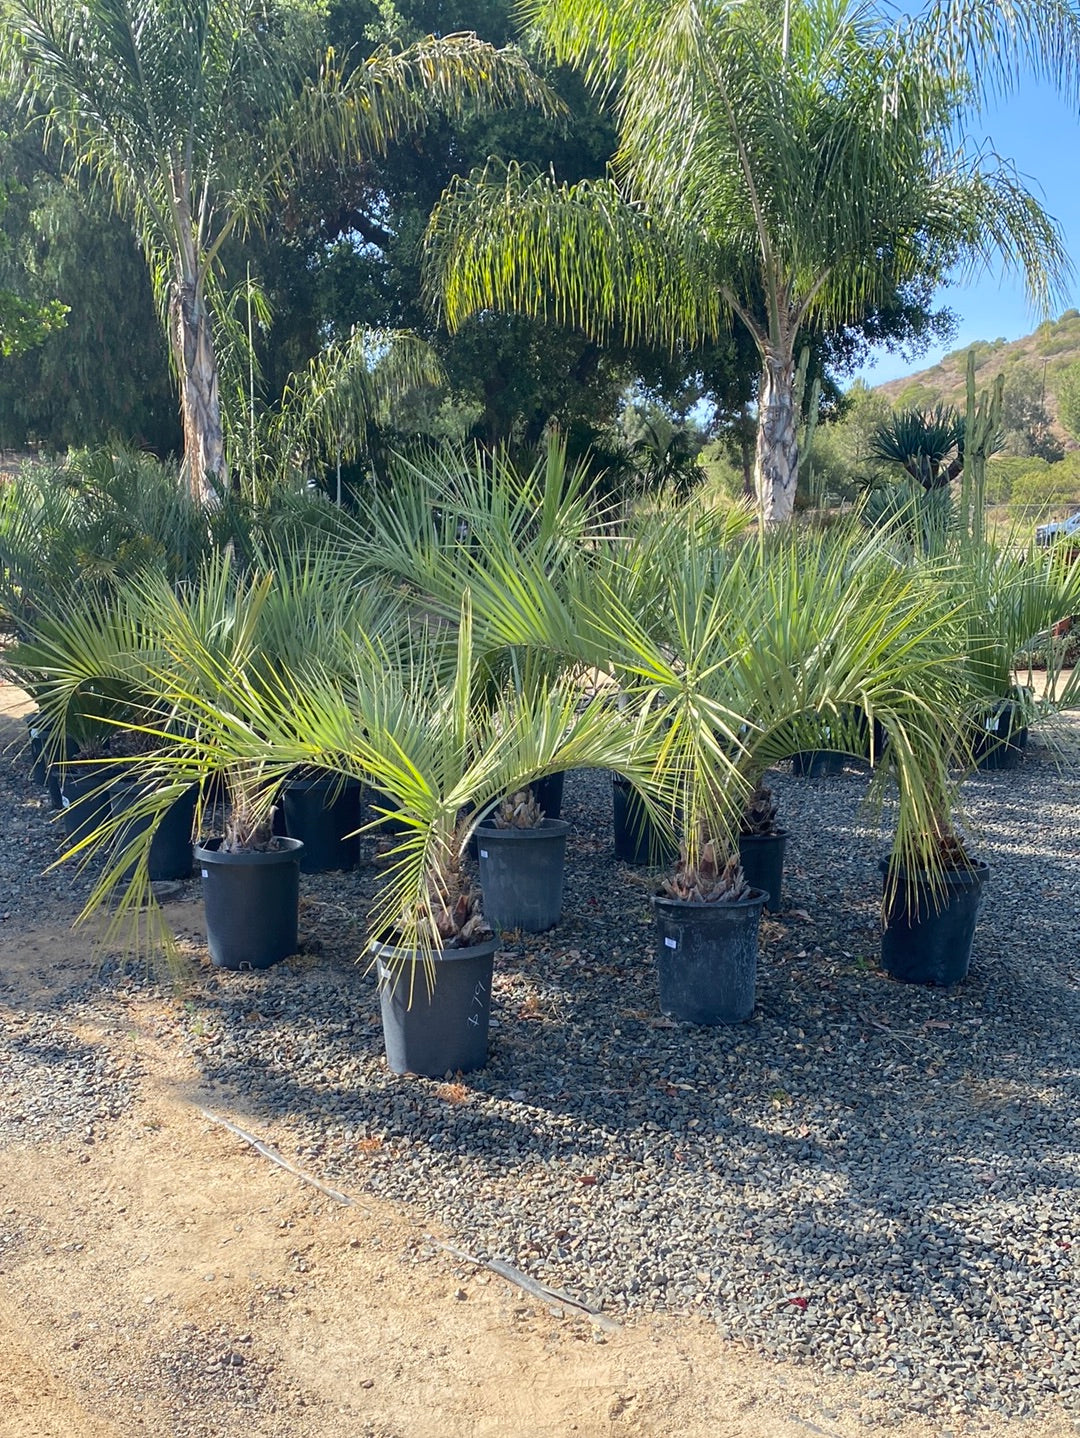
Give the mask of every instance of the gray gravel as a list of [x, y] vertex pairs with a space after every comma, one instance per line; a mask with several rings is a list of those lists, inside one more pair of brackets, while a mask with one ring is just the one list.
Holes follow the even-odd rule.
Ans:
[[[204, 972], [181, 1037], [221, 1094], [242, 1093], [251, 1125], [273, 1133], [303, 1166], [336, 1185], [409, 1203], [450, 1228], [471, 1252], [501, 1258], [610, 1312], [698, 1312], [753, 1348], [832, 1371], [859, 1370], [893, 1414], [929, 1413], [945, 1426], [988, 1409], [1017, 1416], [1060, 1406], [1080, 1413], [1080, 1171], [1075, 1033], [1080, 1012], [1080, 871], [1073, 834], [1080, 782], [1037, 749], [1019, 772], [975, 776], [965, 792], [991, 868], [969, 981], [955, 990], [916, 989], [891, 982], [877, 969], [877, 859], [886, 846], [858, 815], [868, 779], [854, 768], [823, 781], [774, 776], [789, 840], [785, 912], [764, 924], [756, 1013], [749, 1024], [714, 1031], [676, 1026], [659, 1016], [646, 879], [611, 858], [609, 780], [599, 775], [570, 775], [564, 815], [573, 822], [564, 922], [548, 935], [507, 942], [498, 959], [490, 1066], [458, 1084], [392, 1077], [384, 1066], [374, 983], [354, 961], [375, 867], [368, 861], [353, 875], [305, 877], [302, 928], [311, 956], [256, 976]], [[25, 1095], [23, 1077], [92, 992], [62, 994], [53, 1011], [3, 1026], [3, 1059], [13, 1062], [19, 1110], [40, 1126], [95, 1123], [124, 1107], [127, 1074], [79, 1076], [78, 1056], [59, 1042], [56, 1081]], [[20, 770], [0, 776], [8, 834], [27, 825], [26, 857], [39, 855], [45, 829]], [[49, 885], [63, 908], [65, 879], [18, 869], [3, 835], [9, 911], [26, 920]], [[6, 1100], [0, 1143], [13, 1132]]]

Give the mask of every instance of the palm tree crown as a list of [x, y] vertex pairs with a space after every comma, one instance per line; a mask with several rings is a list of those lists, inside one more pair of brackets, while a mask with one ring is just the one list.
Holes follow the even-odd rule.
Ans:
[[527, 15], [555, 59], [582, 67], [592, 85], [612, 97], [621, 139], [607, 180], [574, 186], [494, 166], [450, 187], [432, 223], [428, 241], [430, 283], [452, 325], [483, 306], [505, 306], [575, 321], [601, 336], [613, 330], [670, 344], [701, 342], [734, 316], [753, 336], [761, 362], [756, 484], [765, 519], [784, 519], [792, 512], [797, 465], [794, 395], [796, 341], [802, 332], [848, 326], [910, 279], [938, 275], [960, 259], [977, 265], [997, 256], [1025, 272], [1034, 300], [1044, 304], [1069, 268], [1058, 229], [1008, 164], [956, 140], [964, 109], [983, 81], [1001, 83], [1022, 46], [1048, 69], [1051, 55], [1060, 57], [1059, 84], [1073, 86], [1080, 27], [1074, 12], [1051, 1], [993, 11], [979, 0], [897, 22], [872, 8], [822, 0], [705, 4], [697, 0], [530, 0]]

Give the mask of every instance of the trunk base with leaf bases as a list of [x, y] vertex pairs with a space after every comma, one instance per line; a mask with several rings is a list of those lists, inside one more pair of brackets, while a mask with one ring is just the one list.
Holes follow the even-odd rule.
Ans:
[[703, 844], [695, 866], [683, 861], [653, 901], [656, 918], [656, 952], [661, 1010], [665, 1015], [690, 1023], [709, 1026], [743, 1022], [751, 1017], [755, 1001], [758, 934], [761, 912], [768, 895], [748, 885], [736, 856], [719, 865], [713, 843]]
[[370, 950], [377, 971], [387, 1063], [393, 1073], [435, 1077], [482, 1068], [487, 1060], [493, 964], [498, 942], [481, 908], [480, 895], [474, 890], [464, 890], [459, 866], [453, 862], [433, 887], [428, 909], [441, 947], [421, 949], [403, 947], [399, 934], [371, 940]]

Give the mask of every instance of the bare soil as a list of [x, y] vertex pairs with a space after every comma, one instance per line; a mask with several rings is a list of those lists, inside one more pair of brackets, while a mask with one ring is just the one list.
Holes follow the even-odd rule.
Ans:
[[[248, 1438], [669, 1438], [849, 1438], [882, 1428], [905, 1438], [977, 1433], [1022, 1438], [1060, 1438], [1077, 1430], [1069, 1419], [1000, 1424], [978, 1414], [952, 1422], [903, 1425], [875, 1407], [860, 1380], [765, 1361], [720, 1338], [707, 1319], [669, 1318], [633, 1321], [606, 1333], [587, 1318], [539, 1302], [499, 1277], [432, 1247], [422, 1216], [355, 1194], [356, 1206], [345, 1207], [305, 1184], [202, 1115], [203, 1107], [250, 1129], [257, 1125], [237, 1101], [207, 1090], [185, 1047], [183, 995], [134, 986], [106, 993], [82, 1023], [79, 1040], [131, 1079], [135, 1102], [106, 1125], [48, 1142], [0, 1145], [0, 1438], [126, 1438], [130, 1435], [242, 1435]], [[0, 1025], [12, 1026], [94, 972], [90, 941], [45, 917], [34, 929], [0, 928], [7, 1002], [0, 1004]], [[172, 909], [177, 928], [199, 933], [201, 906], [191, 902]], [[9, 689], [0, 708], [16, 709]]]

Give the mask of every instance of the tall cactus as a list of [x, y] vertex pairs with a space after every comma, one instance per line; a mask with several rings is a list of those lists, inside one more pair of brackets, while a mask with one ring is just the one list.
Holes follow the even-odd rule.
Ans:
[[985, 491], [985, 472], [987, 459], [998, 447], [1001, 428], [1004, 374], [998, 373], [991, 388], [976, 399], [975, 376], [975, 350], [968, 351], [966, 377], [967, 403], [963, 439], [963, 460], [961, 502], [964, 527], [978, 545], [984, 540]]

